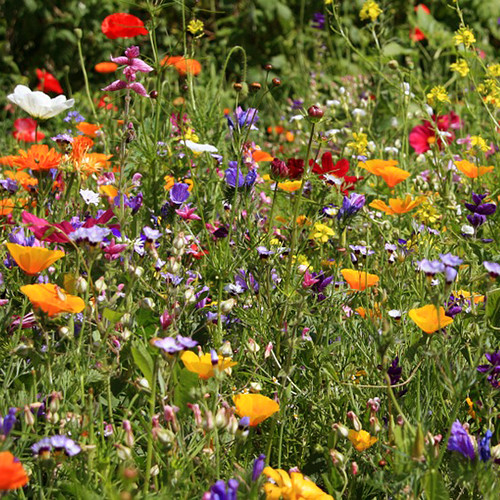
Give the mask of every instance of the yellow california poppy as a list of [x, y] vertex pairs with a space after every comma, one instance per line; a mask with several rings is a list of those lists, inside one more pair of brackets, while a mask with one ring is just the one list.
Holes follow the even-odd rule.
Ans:
[[472, 163], [466, 160], [462, 160], [454, 162], [454, 163], [458, 170], [463, 173], [466, 177], [471, 178], [477, 178], [481, 176], [494, 170], [494, 166], [482, 166], [478, 167]]
[[216, 371], [222, 371], [238, 364], [230, 358], [219, 355], [217, 363], [212, 363], [212, 357], [210, 353], [206, 353], [200, 356], [191, 351], [185, 351], [180, 357], [188, 371], [198, 374], [201, 379], [208, 379], [214, 376]]
[[421, 329], [426, 333], [431, 334], [453, 323], [453, 319], [450, 317], [445, 315], [445, 311], [443, 307], [436, 308], [434, 304], [430, 304], [417, 309], [412, 309], [408, 312], [410, 317], [417, 325]]
[[11, 243], [7, 243], [6, 245], [12, 257], [21, 269], [28, 275], [33, 275], [42, 271], [59, 259], [65, 256], [65, 252], [58, 250], [51, 250], [40, 247], [32, 247]]
[[279, 405], [273, 400], [265, 396], [258, 394], [238, 394], [232, 397], [236, 407], [236, 412], [241, 417], [249, 417], [250, 421], [250, 426], [256, 426], [275, 413], [279, 411]]
[[378, 440], [376, 437], [372, 436], [367, 432], [363, 430], [357, 431], [350, 429], [348, 433], [348, 438], [351, 442], [357, 451], [361, 452], [371, 447]]

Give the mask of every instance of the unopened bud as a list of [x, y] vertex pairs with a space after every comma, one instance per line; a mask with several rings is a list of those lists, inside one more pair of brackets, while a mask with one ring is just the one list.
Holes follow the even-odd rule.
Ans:
[[274, 68], [273, 67], [272, 65], [268, 63], [268, 65], [267, 63], [264, 67], [265, 71], [269, 72], [270, 71]]
[[157, 99], [158, 95], [158, 91], [154, 90], [150, 92], [149, 96], [153, 99]]
[[233, 353], [230, 342], [229, 341], [225, 341], [219, 351], [220, 354], [225, 357], [230, 357], [234, 354]]
[[324, 112], [319, 106], [313, 105], [308, 109], [308, 115], [310, 118], [319, 119], [323, 117], [324, 113]]
[[362, 428], [361, 422], [360, 421], [356, 414], [352, 411], [349, 411], [347, 414], [347, 418], [349, 418], [353, 423], [354, 429], [359, 432]]
[[233, 84], [233, 89], [238, 92], [239, 92], [243, 89], [243, 85], [240, 83], [237, 82]]
[[254, 82], [250, 84], [250, 90], [256, 92], [260, 90], [261, 88], [261, 84], [257, 82]]
[[353, 476], [356, 476], [358, 473], [358, 466], [357, 462], [353, 461], [351, 464], [351, 472]]
[[344, 438], [347, 438], [349, 434], [349, 430], [346, 426], [342, 425], [344, 424], [334, 423], [332, 427], [338, 434], [340, 436]]
[[394, 70], [398, 68], [399, 66], [399, 62], [393, 59], [388, 62], [388, 66], [390, 69], [394, 69]]
[[333, 449], [331, 450], [330, 451], [330, 456], [332, 460], [332, 462], [335, 466], [340, 464], [341, 466], [345, 462], [345, 458], [343, 454], [338, 451], [334, 449]]
[[132, 454], [131, 449], [127, 447], [120, 444], [115, 444], [115, 448], [117, 449], [117, 454], [120, 459], [124, 461], [132, 458]]
[[224, 314], [228, 314], [233, 309], [236, 304], [236, 300], [233, 298], [231, 298], [221, 302], [221, 310]]
[[25, 405], [24, 408], [24, 417], [26, 425], [31, 427], [32, 426], [36, 423], [35, 422], [34, 416], [29, 407], [30, 406]]
[[272, 81], [273, 86], [277, 87], [281, 85], [281, 80], [278, 78], [274, 78]]
[[284, 179], [288, 177], [290, 172], [286, 162], [278, 158], [274, 158], [270, 165], [272, 178], [277, 180]]

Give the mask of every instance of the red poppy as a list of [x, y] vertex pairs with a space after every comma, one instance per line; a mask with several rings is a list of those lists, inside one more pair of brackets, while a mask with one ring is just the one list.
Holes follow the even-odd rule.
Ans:
[[321, 166], [311, 160], [309, 162], [310, 166], [314, 164], [312, 171], [317, 174], [322, 180], [326, 174], [330, 174], [336, 176], [334, 177], [342, 178], [346, 175], [349, 169], [349, 162], [345, 159], [341, 159], [334, 164], [332, 158], [332, 154], [329, 152], [325, 152], [321, 158]]
[[37, 123], [34, 119], [30, 118], [19, 118], [14, 121], [14, 130], [13, 134], [14, 138], [19, 141], [30, 142], [36, 142], [41, 140], [45, 138], [45, 135], [41, 132], [37, 130], [35, 139], [35, 134]]
[[287, 161], [287, 165], [289, 172], [288, 178], [292, 180], [300, 179], [304, 172], [304, 159], [289, 158]]
[[191, 244], [187, 252], [188, 254], [193, 256], [196, 260], [199, 260], [209, 253], [206, 249], [201, 248], [201, 247], [194, 243], [192, 244]]
[[418, 4], [418, 5], [414, 7], [414, 10], [417, 14], [419, 10], [421, 10], [426, 14], [430, 14], [430, 9], [424, 4]]
[[448, 136], [446, 137], [446, 141], [449, 145], [453, 141], [455, 137], [454, 133], [449, 131], [450, 128], [455, 129], [460, 128], [461, 125], [459, 116], [452, 112], [446, 115], [437, 116], [433, 115], [431, 120], [435, 122], [434, 126], [430, 121], [425, 120], [423, 124], [414, 127], [409, 134], [409, 143], [418, 155], [427, 152], [433, 144], [436, 144], [440, 150], [443, 146], [443, 142], [441, 137], [436, 137], [435, 126], [442, 132], [448, 132]]
[[350, 191], [354, 190], [355, 186], [356, 183], [364, 179], [364, 177], [363, 176], [357, 177], [358, 176], [353, 176], [345, 175], [343, 179], [344, 179], [344, 181], [340, 187], [340, 192], [346, 196], [350, 195], [349, 194], [349, 190]]
[[410, 31], [410, 35], [409, 35], [411, 40], [417, 42], [424, 40], [426, 37], [422, 31], [417, 27], [416, 27], [411, 30]]
[[101, 27], [102, 31], [106, 37], [110, 39], [123, 38], [132, 38], [139, 35], [147, 35], [148, 32], [144, 25], [143, 21], [137, 17], [126, 13], [116, 13], [106, 17], [103, 21]]
[[53, 92], [59, 94], [63, 94], [63, 90], [58, 80], [50, 73], [45, 70], [37, 69], [36, 70], [36, 74], [39, 80], [39, 82], [36, 89], [45, 92]]
[[100, 98], [97, 104], [98, 108], [103, 108], [107, 110], [109, 110], [118, 111], [118, 107], [113, 104], [113, 102], [110, 102], [110, 96], [106, 94], [105, 94], [100, 97]]

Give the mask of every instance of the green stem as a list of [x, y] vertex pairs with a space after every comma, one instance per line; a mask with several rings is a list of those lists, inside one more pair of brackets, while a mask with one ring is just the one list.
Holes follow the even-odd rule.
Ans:
[[155, 412], [156, 393], [157, 383], [158, 359], [157, 355], [154, 359], [153, 376], [150, 400], [150, 410], [149, 414], [150, 426], [150, 431], [148, 436], [147, 447], [146, 470], [146, 475], [143, 490], [143, 494], [146, 495], [148, 494], [151, 476], [151, 471], [153, 451], [153, 444], [152, 421], [153, 416]]

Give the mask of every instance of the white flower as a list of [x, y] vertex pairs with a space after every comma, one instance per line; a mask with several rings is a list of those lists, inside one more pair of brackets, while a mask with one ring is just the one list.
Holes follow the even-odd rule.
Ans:
[[211, 145], [207, 144], [202, 144], [196, 143], [190, 140], [186, 140], [184, 141], [180, 141], [180, 143], [184, 145], [188, 148], [195, 153], [201, 153], [205, 152], [214, 153], [218, 152], [217, 148]]
[[100, 200], [100, 195], [91, 190], [84, 189], [80, 189], [80, 194], [85, 202], [85, 203], [89, 205], [92, 204], [97, 206], [99, 204]]
[[299, 121], [304, 119], [304, 116], [302, 115], [295, 115], [291, 117], [289, 121], [291, 122], [294, 121]]
[[74, 105], [74, 99], [67, 99], [63, 94], [53, 98], [41, 91], [34, 91], [23, 85], [17, 85], [14, 90], [14, 93], [7, 96], [8, 100], [12, 102], [20, 107], [34, 118], [43, 119], [51, 118]]

